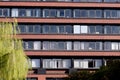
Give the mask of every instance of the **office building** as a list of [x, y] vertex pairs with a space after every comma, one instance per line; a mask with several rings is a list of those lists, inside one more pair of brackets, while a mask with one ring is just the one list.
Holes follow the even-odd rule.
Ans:
[[120, 0], [0, 0], [0, 21], [4, 21], [6, 17], [10, 22], [11, 20], [12, 22], [13, 18], [17, 18], [19, 27], [21, 32], [18, 36], [19, 37], [23, 39], [23, 46], [26, 54], [30, 58], [32, 65], [33, 70], [29, 71], [27, 80], [64, 80], [65, 77], [73, 71], [82, 70], [89, 70], [94, 71], [99, 69], [102, 65], [106, 65], [108, 59], [116, 59], [120, 57]]

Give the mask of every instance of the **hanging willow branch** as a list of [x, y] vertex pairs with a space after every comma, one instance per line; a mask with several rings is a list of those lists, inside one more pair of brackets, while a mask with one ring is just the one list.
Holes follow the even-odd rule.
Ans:
[[20, 31], [17, 30], [19, 30], [17, 26], [19, 25], [17, 25], [17, 21], [16, 19], [13, 23], [9, 22], [0, 22], [0, 80], [22, 80], [26, 78], [28, 71], [28, 66], [29, 68], [28, 63], [27, 56], [25, 55], [23, 50], [22, 43], [21, 39], [16, 38], [16, 34]]

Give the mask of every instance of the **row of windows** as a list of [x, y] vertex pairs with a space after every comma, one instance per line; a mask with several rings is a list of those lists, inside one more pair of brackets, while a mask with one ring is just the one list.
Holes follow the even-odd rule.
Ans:
[[[63, 68], [67, 69], [68, 68], [73, 68], [71, 67], [76, 68], [100, 68], [102, 65], [102, 60], [98, 59], [74, 59], [73, 61], [70, 59], [41, 59], [43, 60], [37, 59], [31, 59], [30, 62], [31, 60], [32, 68], [40, 68], [41, 67], [47, 69], [51, 68], [55, 69], [53, 68], [58, 69], [62, 69]], [[42, 67], [41, 65], [42, 63]]]
[[105, 26], [101, 25], [19, 25], [19, 27], [21, 34], [120, 34], [120, 26], [112, 25], [103, 25]]
[[24, 41], [23, 44], [24, 49], [27, 50], [73, 50], [77, 51], [75, 50], [81, 51], [85, 51], [89, 50], [94, 51], [110, 51], [112, 50], [115, 51], [113, 50], [118, 51], [120, 50], [120, 42], [109, 42], [95, 41], [96, 42], [88, 41], [90, 42], [86, 41]]
[[1, 0], [4, 1], [42, 1], [55, 2], [53, 1], [57, 2], [55, 1], [60, 2], [120, 2], [120, 0]]
[[28, 78], [25, 80], [39, 80], [36, 78]]
[[31, 9], [32, 8], [27, 9], [21, 8], [23, 9], [19, 8], [20, 9], [16, 8], [11, 8], [13, 9], [5, 8], [0, 8], [0, 17], [36, 17], [51, 18], [120, 18], [120, 10], [113, 10], [103, 9], [105, 10], [99, 9], [72, 9], [74, 10], [68, 9], [41, 9], [37, 8]]

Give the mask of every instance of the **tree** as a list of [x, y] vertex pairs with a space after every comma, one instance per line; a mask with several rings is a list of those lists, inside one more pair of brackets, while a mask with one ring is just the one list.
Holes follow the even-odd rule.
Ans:
[[18, 27], [17, 22], [17, 20], [14, 20], [14, 22], [0, 22], [0, 80], [22, 80], [26, 78], [28, 71], [29, 65], [28, 67], [28, 62], [27, 57], [24, 53], [24, 51], [22, 45], [22, 40], [17, 38], [16, 35], [19, 31], [17, 25]]
[[87, 80], [94, 74], [88, 71], [76, 71], [74, 72], [69, 75], [68, 76], [66, 79], [67, 80]]
[[111, 59], [107, 61], [107, 66], [104, 66], [100, 67], [100, 69], [94, 72], [84, 71], [79, 72], [79, 71], [71, 73], [71, 74], [67, 76], [69, 77], [65, 79], [68, 80], [120, 80], [120, 60], [112, 59], [111, 61]]

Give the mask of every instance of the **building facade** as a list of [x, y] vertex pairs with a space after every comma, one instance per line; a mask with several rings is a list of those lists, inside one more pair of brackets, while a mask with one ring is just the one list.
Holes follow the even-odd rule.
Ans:
[[106, 65], [107, 59], [115, 59], [120, 57], [120, 0], [0, 0], [0, 21], [4, 21], [6, 17], [10, 22], [11, 20], [12, 22], [13, 18], [17, 18], [18, 22], [18, 25], [21, 32], [18, 36], [18, 37], [23, 39], [23, 46], [26, 54], [30, 58], [32, 65], [33, 70], [29, 71], [27, 80], [64, 80], [65, 77], [73, 71], [82, 70], [91, 70], [93, 71], [99, 69], [102, 65]]

